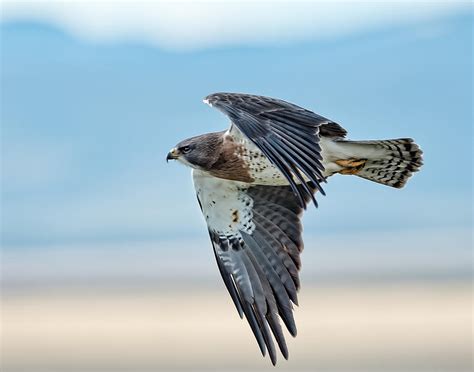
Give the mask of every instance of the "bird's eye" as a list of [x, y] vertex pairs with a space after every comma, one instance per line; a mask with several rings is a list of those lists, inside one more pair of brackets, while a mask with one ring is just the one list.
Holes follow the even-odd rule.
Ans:
[[190, 146], [182, 146], [184, 147], [180, 147], [182, 148], [180, 149], [183, 154], [189, 153], [191, 150]]

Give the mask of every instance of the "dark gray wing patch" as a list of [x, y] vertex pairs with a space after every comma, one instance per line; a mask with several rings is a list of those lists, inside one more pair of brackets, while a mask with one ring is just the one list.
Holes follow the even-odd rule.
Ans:
[[[309, 197], [317, 204], [312, 192], [308, 186], [305, 177], [324, 195], [324, 191], [319, 184], [326, 181], [323, 175], [324, 168], [321, 162], [320, 131], [323, 125], [332, 124], [330, 120], [308, 110], [282, 100], [261, 96], [231, 93], [216, 93], [206, 97], [204, 101], [227, 115], [238, 129], [261, 150], [264, 154], [281, 172], [287, 180], [301, 207], [305, 208], [307, 203], [304, 201]], [[326, 128], [326, 133], [335, 132], [337, 128], [343, 129], [336, 124]]]
[[347, 131], [341, 126], [335, 122], [331, 122], [326, 124], [322, 124], [320, 127], [320, 136], [324, 137], [343, 138], [347, 135]]
[[217, 263], [225, 284], [241, 317], [244, 314], [253, 332], [263, 356], [268, 352], [273, 365], [276, 365], [276, 352], [270, 330], [271, 329], [285, 358], [288, 358], [288, 352], [281, 327], [277, 317], [278, 311], [270, 282], [260, 261], [260, 257], [254, 255], [254, 250], [250, 248], [244, 240], [240, 250], [232, 249], [223, 250], [222, 247], [228, 246], [227, 237], [215, 235], [210, 231]]
[[[240, 230], [233, 236], [223, 236], [209, 230], [219, 270], [240, 316], [245, 316], [254, 334], [263, 356], [268, 351], [272, 363], [276, 364], [276, 354], [272, 334], [276, 341], [283, 356], [288, 359], [288, 350], [279, 318], [281, 318], [292, 336], [296, 336], [297, 331], [293, 313], [293, 304], [298, 304], [297, 293], [300, 286], [298, 271], [301, 267], [300, 254], [303, 248], [301, 223], [300, 219], [304, 206], [300, 205], [290, 186], [251, 186], [246, 191], [253, 201], [252, 214], [255, 228], [250, 234]], [[313, 193], [317, 187], [309, 182], [306, 187]], [[308, 195], [302, 200], [306, 205], [311, 199]]]

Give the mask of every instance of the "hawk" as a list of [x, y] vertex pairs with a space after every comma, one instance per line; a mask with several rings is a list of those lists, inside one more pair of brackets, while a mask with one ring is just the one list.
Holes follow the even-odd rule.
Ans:
[[292, 336], [296, 336], [297, 331], [293, 314], [293, 304], [298, 304], [297, 293], [300, 287], [299, 272], [301, 265], [300, 255], [303, 249], [301, 215], [311, 201], [317, 206], [315, 195], [318, 191], [324, 195], [322, 185], [333, 174], [353, 175], [396, 188], [402, 188], [412, 174], [422, 166], [422, 152], [411, 138], [385, 140], [353, 141], [345, 139], [347, 132], [339, 124], [306, 109], [282, 100], [249, 94], [216, 93], [206, 97], [203, 102], [222, 111], [231, 121], [230, 128], [225, 131], [200, 135], [180, 142], [167, 154], [167, 160], [175, 159], [192, 168], [193, 181], [200, 207], [206, 221], [217, 264], [226, 287], [241, 318], [245, 315], [263, 355], [268, 351], [272, 364], [276, 363], [275, 339], [284, 358], [288, 360], [288, 350], [280, 322], [280, 318]]

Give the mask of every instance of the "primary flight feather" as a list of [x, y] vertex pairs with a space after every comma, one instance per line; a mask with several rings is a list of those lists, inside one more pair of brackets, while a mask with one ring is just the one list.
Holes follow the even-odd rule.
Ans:
[[311, 200], [317, 205], [314, 194], [318, 191], [324, 194], [322, 184], [333, 174], [354, 175], [397, 188], [403, 187], [412, 173], [418, 171], [422, 164], [422, 152], [411, 138], [374, 141], [350, 141], [345, 139], [347, 132], [338, 124], [313, 112], [279, 99], [246, 94], [216, 93], [205, 98], [204, 102], [220, 110], [230, 118], [231, 126], [227, 131], [205, 134], [182, 141], [167, 154], [167, 160], [175, 159], [192, 168], [194, 184], [199, 204], [206, 221], [219, 270], [240, 316], [247, 319], [263, 355], [268, 351], [272, 364], [276, 363], [275, 339], [283, 356], [288, 359], [288, 351], [279, 318], [293, 337], [297, 333], [291, 305], [297, 304], [297, 292], [300, 286], [298, 273], [301, 266], [300, 255], [303, 248], [301, 214]]

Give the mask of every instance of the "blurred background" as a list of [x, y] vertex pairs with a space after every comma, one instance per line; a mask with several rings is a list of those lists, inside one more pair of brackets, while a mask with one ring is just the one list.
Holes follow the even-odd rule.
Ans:
[[295, 310], [299, 336], [289, 340], [290, 361], [281, 360], [275, 369], [287, 371], [469, 371], [472, 366], [472, 317], [471, 280], [472, 250], [472, 3], [454, 1], [340, 2], [44, 2], [2, 1], [0, 22], [1, 50], [1, 259], [2, 281], [1, 371], [239, 371], [274, 371], [268, 359], [262, 359], [247, 323], [239, 319], [218, 273], [205, 225], [198, 208], [189, 170], [175, 163], [166, 164], [165, 155], [180, 139], [228, 127], [227, 118], [200, 102], [205, 95], [219, 91], [256, 93], [287, 99], [344, 125], [351, 139], [415, 138], [424, 151], [425, 165], [402, 190], [392, 189], [354, 177], [334, 176], [326, 187], [327, 196], [319, 198], [320, 207], [306, 212], [300, 307]]

